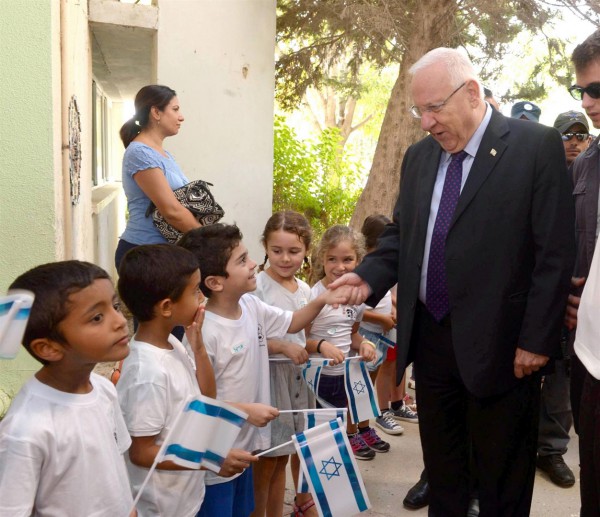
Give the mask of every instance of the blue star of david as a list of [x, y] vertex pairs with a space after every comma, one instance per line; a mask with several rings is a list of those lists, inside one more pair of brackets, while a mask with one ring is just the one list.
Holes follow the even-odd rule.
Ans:
[[[327, 480], [329, 480], [333, 477], [340, 477], [339, 470], [342, 464], [335, 461], [333, 456], [328, 460], [321, 460], [322, 464], [322, 469], [318, 472], [325, 475]], [[332, 470], [328, 469], [328, 467], [334, 468]]]
[[354, 390], [357, 394], [361, 394], [365, 392], [366, 386], [362, 381], [356, 381], [355, 383], [354, 381], [353, 392]]

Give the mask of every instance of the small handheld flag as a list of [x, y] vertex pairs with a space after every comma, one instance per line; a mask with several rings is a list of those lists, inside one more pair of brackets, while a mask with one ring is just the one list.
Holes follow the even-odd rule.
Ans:
[[169, 460], [183, 467], [198, 469], [203, 467], [218, 473], [242, 427], [247, 417], [245, 413], [220, 401], [200, 395], [186, 402], [167, 440], [161, 456], [159, 462]]
[[23, 290], [14, 290], [5, 296], [0, 297], [0, 358], [11, 359], [17, 355], [21, 344], [34, 299], [34, 295], [32, 292]]
[[348, 406], [351, 422], [356, 423], [374, 418], [381, 415], [375, 396], [374, 388], [364, 362], [360, 361], [346, 361], [345, 366], [345, 377], [344, 381], [346, 394], [348, 399]]
[[[305, 416], [305, 431], [314, 428], [333, 419], [339, 418], [345, 425], [346, 421], [347, 410], [344, 408], [326, 408], [328, 409], [313, 410]], [[297, 493], [308, 493], [309, 491], [308, 483], [301, 470], [299, 471]]]
[[297, 451], [303, 473], [306, 478], [318, 512], [321, 517], [344, 517], [365, 511], [371, 507], [369, 499], [345, 431], [345, 427], [340, 419], [336, 419], [293, 436], [294, 445]]

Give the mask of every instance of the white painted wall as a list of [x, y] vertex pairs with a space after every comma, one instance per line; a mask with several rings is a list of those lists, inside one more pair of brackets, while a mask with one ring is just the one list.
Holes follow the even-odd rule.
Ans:
[[224, 222], [236, 222], [244, 233], [245, 243], [254, 259], [261, 262], [264, 253], [258, 239], [271, 212], [272, 196], [274, 65], [276, 0], [159, 0], [159, 26], [157, 42], [157, 80], [177, 91], [185, 121], [178, 136], [165, 140], [165, 147], [172, 152], [189, 179], [203, 179], [214, 184], [213, 193], [226, 212]]

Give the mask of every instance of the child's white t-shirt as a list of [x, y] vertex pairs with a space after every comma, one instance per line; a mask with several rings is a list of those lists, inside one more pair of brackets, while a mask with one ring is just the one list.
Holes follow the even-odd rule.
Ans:
[[[337, 309], [330, 305], [325, 305], [312, 323], [309, 338], [317, 340], [323, 339], [339, 348], [343, 352], [345, 357], [348, 357], [350, 351], [352, 338], [352, 328], [356, 322], [360, 322], [365, 308], [364, 304], [359, 305], [340, 305]], [[322, 370], [323, 375], [344, 375], [344, 363], [333, 366], [325, 366]], [[316, 298], [328, 289], [320, 281], [311, 288], [311, 298]]]
[[114, 386], [104, 377], [91, 373], [92, 392], [85, 394], [73, 394], [60, 391], [40, 382], [34, 377], [23, 386], [0, 425], [0, 515], [4, 517], [29, 516], [58, 517], [105, 516], [128, 516], [133, 504], [123, 454], [130, 446], [131, 441], [121, 415]]
[[[264, 271], [262, 271], [256, 277], [257, 283], [257, 287], [253, 294], [269, 305], [292, 311], [301, 309], [309, 303], [310, 299], [310, 287], [302, 280], [296, 278], [297, 290], [293, 293], [277, 282]], [[306, 347], [306, 339], [304, 329], [296, 333], [287, 333], [282, 339]], [[272, 354], [269, 358], [286, 358], [285, 354]]]
[[[207, 310], [202, 328], [202, 334], [206, 350], [213, 366], [217, 389], [217, 398], [223, 401], [270, 404], [270, 385], [269, 362], [267, 338], [283, 338], [291, 324], [293, 313], [266, 304], [252, 294], [245, 294], [240, 298], [241, 317], [236, 320], [225, 318]], [[232, 447], [252, 452], [256, 450], [270, 448], [270, 426], [259, 428], [246, 422]], [[220, 477], [211, 472], [207, 472], [206, 485], [222, 483], [234, 479]]]
[[[378, 314], [390, 315], [392, 312], [392, 302], [391, 291], [388, 291], [383, 298], [379, 302], [376, 307], [372, 308], [368, 306], [364, 308]], [[380, 324], [368, 322], [363, 319], [360, 324], [360, 327], [372, 332], [380, 334], [385, 333], [382, 326]]]
[[[188, 397], [200, 394], [192, 360], [179, 340], [170, 334], [169, 341], [173, 350], [163, 349], [150, 344], [132, 339], [130, 343], [130, 353], [124, 362], [120, 379], [117, 385], [118, 398], [131, 437], [138, 437], [159, 435], [155, 443], [161, 445]], [[150, 479], [137, 506], [139, 517], [156, 516], [169, 517], [180, 517], [195, 516], [204, 498], [204, 483], [205, 471], [186, 470], [176, 471], [156, 469]], [[150, 469], [134, 465], [127, 456], [126, 462], [131, 482], [132, 492], [136, 496]]]

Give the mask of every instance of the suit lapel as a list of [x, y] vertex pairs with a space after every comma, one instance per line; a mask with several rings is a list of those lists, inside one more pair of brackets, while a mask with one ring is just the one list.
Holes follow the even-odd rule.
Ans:
[[430, 136], [430, 142], [429, 151], [419, 174], [418, 205], [418, 218], [417, 218], [419, 242], [420, 249], [424, 249], [430, 211], [432, 196], [442, 151], [440, 146]]
[[458, 201], [450, 228], [459, 218], [474, 197], [481, 186], [500, 160], [507, 147], [506, 143], [502, 138], [509, 130], [508, 125], [502, 116], [494, 111], [487, 128], [484, 134], [467, 179]]

